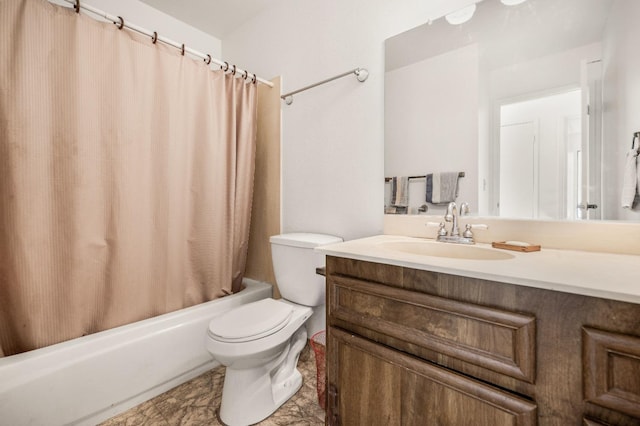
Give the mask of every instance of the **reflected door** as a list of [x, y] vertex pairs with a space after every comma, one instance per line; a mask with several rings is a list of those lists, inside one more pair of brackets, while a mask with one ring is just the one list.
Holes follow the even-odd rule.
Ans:
[[503, 125], [500, 130], [500, 187], [499, 208], [500, 216], [507, 217], [532, 218], [537, 217], [538, 180], [537, 171], [538, 154], [536, 143], [536, 125], [535, 121]]
[[580, 178], [581, 182], [581, 189], [577, 205], [577, 219], [584, 219], [593, 220], [602, 218], [602, 211], [600, 207], [602, 203], [602, 178], [601, 174], [602, 148], [602, 61], [595, 61], [583, 64], [582, 69], [582, 87], [583, 91], [582, 108], [582, 154], [580, 159], [582, 171]]
[[582, 150], [580, 141], [581, 129], [580, 109], [581, 89], [572, 89], [551, 94], [533, 95], [528, 99], [500, 106], [499, 166], [499, 216], [508, 217], [558, 219], [567, 217], [568, 203], [575, 209], [580, 190], [581, 177], [573, 174], [580, 174], [581, 164], [570, 164], [557, 154], [564, 152], [571, 153]]

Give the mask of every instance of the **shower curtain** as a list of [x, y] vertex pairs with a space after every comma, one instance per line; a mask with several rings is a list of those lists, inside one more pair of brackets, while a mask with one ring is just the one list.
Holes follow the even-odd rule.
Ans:
[[0, 356], [15, 354], [201, 303], [239, 290], [246, 259], [253, 184], [257, 86], [208, 67], [203, 61], [183, 56], [180, 51], [146, 37], [41, 0], [0, 0]]

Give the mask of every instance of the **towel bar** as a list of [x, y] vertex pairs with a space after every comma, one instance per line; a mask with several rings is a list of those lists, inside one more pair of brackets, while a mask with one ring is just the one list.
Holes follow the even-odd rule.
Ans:
[[[416, 179], [426, 179], [426, 175], [422, 175], [420, 176], [409, 176], [408, 178], [409, 180]], [[460, 172], [458, 176], [459, 177], [465, 177], [465, 172]], [[388, 182], [392, 180], [393, 179], [389, 177], [385, 177], [385, 182]], [[640, 135], [640, 132], [638, 132], [638, 135]]]

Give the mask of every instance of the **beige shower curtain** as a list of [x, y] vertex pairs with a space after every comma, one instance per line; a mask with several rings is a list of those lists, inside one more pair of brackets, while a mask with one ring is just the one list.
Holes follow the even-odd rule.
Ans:
[[256, 85], [210, 69], [203, 63], [146, 37], [41, 0], [0, 0], [0, 356], [15, 354], [211, 300], [239, 289], [245, 264], [253, 184], [256, 118]]

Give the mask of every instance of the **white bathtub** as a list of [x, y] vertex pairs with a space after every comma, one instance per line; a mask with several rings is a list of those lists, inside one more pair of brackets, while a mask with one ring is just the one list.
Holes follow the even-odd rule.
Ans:
[[204, 344], [207, 326], [211, 318], [233, 307], [272, 296], [272, 285], [245, 279], [246, 288], [237, 294], [164, 315], [21, 354], [0, 358], [0, 425], [63, 425], [67, 424], [94, 425], [128, 409], [219, 365], [208, 353]]

